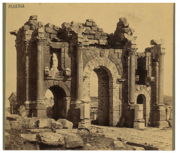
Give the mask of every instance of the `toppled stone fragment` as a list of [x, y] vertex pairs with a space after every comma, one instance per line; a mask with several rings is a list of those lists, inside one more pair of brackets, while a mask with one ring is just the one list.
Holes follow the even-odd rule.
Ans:
[[42, 132], [38, 134], [37, 133], [37, 138], [38, 142], [43, 144], [57, 146], [61, 146], [65, 144], [64, 140], [64, 136], [63, 136], [60, 134], [55, 133], [51, 132]]
[[36, 142], [37, 141], [36, 136], [36, 134], [21, 134], [21, 137], [25, 140], [31, 142]]
[[79, 135], [73, 134], [65, 136], [65, 147], [68, 149], [70, 149], [82, 147], [84, 146], [84, 143], [82, 139]]

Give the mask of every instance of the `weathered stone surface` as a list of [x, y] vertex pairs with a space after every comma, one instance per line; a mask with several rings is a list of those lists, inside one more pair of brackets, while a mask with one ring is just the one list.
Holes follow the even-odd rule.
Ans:
[[38, 127], [41, 128], [51, 128], [52, 120], [53, 119], [41, 118], [37, 121], [39, 121]]
[[126, 144], [122, 141], [114, 140], [113, 143], [115, 150], [133, 150], [133, 147], [130, 146]]
[[20, 120], [21, 118], [22, 117], [16, 114], [6, 114], [6, 119], [11, 121], [12, 120]]
[[37, 138], [37, 135], [35, 134], [21, 134], [21, 137], [25, 140], [31, 142], [36, 142], [37, 140], [36, 136]]
[[60, 122], [52, 120], [51, 127], [51, 128], [58, 129], [63, 129], [63, 124]]
[[70, 149], [82, 147], [84, 146], [84, 143], [82, 139], [79, 135], [73, 134], [69, 135], [66, 135], [65, 138], [65, 147], [68, 149]]
[[20, 106], [18, 111], [19, 111], [20, 116], [24, 117], [28, 117], [26, 116], [28, 115], [26, 109], [24, 105], [22, 105]]
[[5, 130], [10, 130], [11, 128], [9, 120], [5, 120], [4, 124], [5, 122], [4, 127]]
[[21, 120], [17, 120], [19, 121], [10, 121], [10, 123], [11, 129], [15, 129], [18, 130], [22, 129], [22, 124]]
[[37, 133], [37, 138], [39, 143], [42, 143], [47, 145], [60, 146], [64, 145], [65, 141], [64, 143], [64, 136], [60, 134], [49, 132], [42, 132], [38, 134]]
[[32, 118], [24, 118], [22, 122], [23, 129], [24, 128], [29, 129], [38, 128], [39, 126], [39, 118], [34, 117]]
[[63, 126], [63, 128], [68, 129], [72, 129], [73, 127], [73, 123], [65, 119], [58, 119], [57, 122], [60, 122]]

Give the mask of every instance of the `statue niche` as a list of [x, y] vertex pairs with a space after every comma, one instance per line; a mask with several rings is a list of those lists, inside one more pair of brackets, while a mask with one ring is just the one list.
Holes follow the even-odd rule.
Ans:
[[58, 59], [56, 53], [53, 53], [51, 57], [51, 71], [58, 72]]
[[58, 60], [57, 54], [53, 52], [51, 58], [51, 62], [50, 60], [51, 64], [50, 63], [51, 66], [50, 68], [51, 76], [54, 78], [59, 71], [58, 68], [59, 61]]

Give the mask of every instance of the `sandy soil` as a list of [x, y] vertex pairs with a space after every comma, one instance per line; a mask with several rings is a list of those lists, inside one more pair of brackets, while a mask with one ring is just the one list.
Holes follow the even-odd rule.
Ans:
[[111, 138], [116, 139], [114, 138], [119, 138], [123, 139], [128, 142], [140, 144], [146, 144], [151, 145], [158, 148], [158, 150], [172, 150], [173, 148], [173, 137], [172, 128], [158, 129], [160, 128], [147, 128], [143, 130], [139, 130], [131, 128], [123, 128], [111, 127], [97, 126], [103, 129], [103, 132], [105, 136]]

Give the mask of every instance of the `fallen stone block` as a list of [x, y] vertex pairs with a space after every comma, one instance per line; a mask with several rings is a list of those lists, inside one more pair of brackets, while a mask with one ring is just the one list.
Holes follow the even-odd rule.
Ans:
[[24, 128], [29, 129], [38, 128], [39, 124], [39, 118], [34, 117], [32, 118], [24, 118], [22, 122], [23, 129]]
[[10, 125], [11, 129], [15, 129], [18, 130], [22, 129], [22, 122], [20, 121], [10, 121]]
[[68, 149], [79, 148], [84, 146], [84, 143], [82, 139], [79, 135], [75, 134], [69, 134], [71, 135], [66, 135], [65, 138], [65, 147]]
[[73, 127], [73, 123], [65, 119], [58, 119], [57, 122], [60, 122], [63, 126], [63, 128], [68, 129], [72, 129]]
[[22, 117], [16, 114], [8, 114], [7, 116], [6, 114], [6, 119], [11, 121], [15, 120], [13, 121], [17, 120], [20, 120], [21, 118]]
[[38, 125], [39, 128], [51, 128], [52, 119], [46, 118], [41, 118], [37, 121], [39, 122]]
[[63, 135], [51, 132], [42, 132], [38, 134], [37, 133], [37, 138], [38, 142], [43, 144], [57, 146], [62, 146], [66, 143], [64, 141], [64, 137]]
[[37, 140], [37, 135], [35, 134], [21, 134], [21, 137], [25, 140], [31, 142], [36, 142]]
[[61, 122], [55, 121], [53, 120], [51, 124], [51, 128], [58, 129], [63, 129], [63, 124]]
[[122, 141], [114, 140], [113, 143], [114, 148], [120, 150], [132, 150], [134, 149], [130, 147]]

